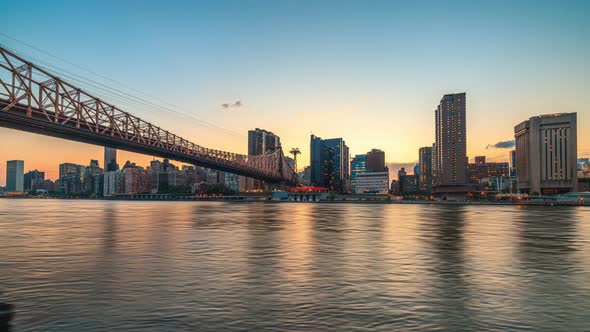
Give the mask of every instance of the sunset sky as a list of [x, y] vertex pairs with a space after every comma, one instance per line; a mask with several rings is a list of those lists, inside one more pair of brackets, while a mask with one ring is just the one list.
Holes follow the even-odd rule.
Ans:
[[[0, 44], [86, 78], [189, 115], [192, 119], [161, 111], [125, 107], [125, 100], [108, 100], [117, 106], [201, 145], [239, 153], [247, 153], [247, 130], [260, 127], [280, 135], [284, 149], [300, 147], [299, 167], [309, 164], [309, 135], [313, 133], [323, 138], [344, 137], [353, 156], [380, 147], [390, 163], [416, 163], [419, 147], [432, 145], [434, 138], [434, 110], [444, 93], [467, 92], [468, 156], [487, 155], [490, 160], [506, 161], [509, 149], [488, 148], [498, 142], [513, 139], [513, 126], [531, 116], [548, 113], [578, 112], [578, 156], [590, 156], [590, 1], [207, 1], [4, 1], [1, 7]], [[90, 159], [102, 159], [102, 147], [94, 146], [0, 128], [0, 186], [5, 184], [6, 160], [25, 159], [25, 171], [37, 168], [55, 180], [61, 162], [88, 164]], [[153, 157], [120, 152], [119, 164], [129, 159], [143, 165]], [[240, 100], [244, 106], [224, 108], [220, 105]]]

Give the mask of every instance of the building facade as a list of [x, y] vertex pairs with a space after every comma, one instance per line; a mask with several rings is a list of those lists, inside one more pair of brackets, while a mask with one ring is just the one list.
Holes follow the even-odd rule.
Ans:
[[45, 173], [37, 170], [35, 169], [24, 174], [24, 191], [27, 192], [29, 191], [38, 189], [39, 185], [43, 183], [45, 179]]
[[404, 167], [403, 167], [399, 170], [398, 171], [398, 180], [399, 190], [397, 194], [400, 194], [406, 192], [406, 188], [405, 188], [407, 173]]
[[389, 188], [389, 172], [367, 172], [363, 173], [356, 174], [355, 194], [379, 194], [383, 195], [388, 194]]
[[6, 192], [24, 192], [24, 161], [20, 160], [11, 160], [7, 162], [6, 175]]
[[351, 164], [351, 185], [352, 193], [357, 193], [356, 186], [356, 176], [359, 174], [366, 172], [366, 155], [362, 154], [363, 155], [357, 155], [352, 159]]
[[85, 176], [85, 170], [86, 170], [84, 166], [71, 163], [63, 163], [59, 165], [59, 183], [58, 190], [64, 193], [69, 194], [77, 194], [83, 192], [83, 183]]
[[432, 185], [432, 158], [433, 160], [432, 151], [432, 147], [421, 147], [419, 150], [419, 163], [420, 167], [419, 178], [419, 190], [425, 192], [430, 192]]
[[311, 136], [310, 151], [311, 182], [316, 186], [326, 187], [333, 191], [340, 192], [350, 192], [350, 170], [349, 149], [342, 138], [328, 139], [322, 139], [312, 134]]
[[385, 165], [385, 155], [384, 151], [377, 149], [372, 149], [371, 151], [367, 152], [366, 157], [366, 165], [365, 167], [367, 172], [384, 172], [388, 171]]
[[263, 155], [268, 153], [272, 153], [278, 150], [281, 146], [279, 137], [273, 133], [263, 129], [257, 128], [254, 130], [248, 130], [248, 155]]
[[125, 193], [125, 180], [124, 173], [119, 170], [114, 171], [106, 172], [104, 174], [104, 179], [103, 196], [107, 197], [119, 194]]
[[105, 172], [115, 171], [119, 169], [119, 165], [117, 163], [117, 150], [113, 148], [108, 147], [104, 147], [104, 164]]
[[483, 180], [487, 181], [491, 178], [499, 179], [504, 182], [509, 183], [510, 169], [508, 162], [486, 162], [485, 157], [481, 159], [475, 161], [477, 162], [468, 164], [468, 180], [470, 184], [481, 184]]
[[435, 112], [435, 124], [434, 167], [435, 169], [434, 186], [462, 185], [467, 183], [466, 127], [466, 93], [452, 94], [444, 95], [439, 104]]
[[516, 150], [511, 150], [509, 153], [509, 160], [510, 166], [509, 164], [510, 170], [510, 177], [516, 177], [517, 173], [516, 171], [517, 157]]
[[518, 186], [520, 191], [528, 193], [553, 194], [563, 193], [577, 190], [577, 113], [562, 113], [536, 116], [519, 124], [514, 128], [516, 144], [516, 155]]

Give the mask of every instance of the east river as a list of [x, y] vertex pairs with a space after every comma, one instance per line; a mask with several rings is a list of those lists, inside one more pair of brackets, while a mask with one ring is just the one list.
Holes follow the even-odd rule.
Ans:
[[459, 331], [590, 331], [590, 207], [453, 206], [370, 204], [171, 202], [0, 199], [0, 301], [15, 304], [16, 314], [12, 331]]

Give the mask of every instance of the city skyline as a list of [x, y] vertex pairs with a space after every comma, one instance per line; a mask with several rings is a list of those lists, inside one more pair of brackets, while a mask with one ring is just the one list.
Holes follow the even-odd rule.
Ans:
[[[180, 105], [184, 113], [223, 125], [223, 129], [190, 125], [175, 117], [165, 118], [121, 107], [203, 146], [241, 153], [247, 152], [247, 129], [264, 128], [280, 136], [285, 152], [292, 147], [300, 147], [299, 169], [309, 162], [309, 131], [321, 137], [343, 137], [350, 147], [350, 156], [377, 148], [385, 151], [388, 163], [412, 164], [418, 161], [418, 148], [434, 142], [434, 108], [443, 94], [464, 92], [468, 93], [467, 134], [467, 153], [471, 161], [477, 155], [486, 155], [490, 161], [506, 161], [509, 149], [487, 147], [513, 140], [513, 126], [525, 119], [542, 114], [578, 112], [578, 157], [590, 156], [589, 118], [585, 109], [590, 100], [583, 90], [588, 84], [588, 67], [584, 60], [590, 53], [586, 42], [590, 31], [583, 25], [588, 6], [583, 2], [573, 2], [566, 8], [550, 2], [534, 2], [536, 6], [488, 4], [444, 6], [430, 3], [431, 10], [421, 10], [409, 4], [374, 3], [369, 15], [354, 13], [359, 4], [348, 3], [325, 22], [324, 13], [331, 11], [333, 2], [302, 9], [283, 4], [262, 6], [235, 4], [236, 10], [244, 14], [230, 13], [225, 18], [218, 6], [186, 4], [161, 15], [163, 22], [168, 22], [182, 10], [203, 19], [201, 23], [190, 23], [186, 14], [176, 24], [162, 25], [160, 33], [143, 24], [132, 30], [124, 19], [126, 14], [133, 13], [133, 23], [146, 23], [159, 9], [153, 5], [141, 9], [129, 4], [101, 8], [92, 19], [77, 12], [88, 7], [62, 8], [63, 14], [89, 21], [72, 34], [69, 24], [43, 28], [32, 33], [19, 29], [12, 16], [0, 24], [0, 43], [87, 77], [105, 82], [90, 74], [23, 45], [22, 41], [146, 93], [158, 92], [158, 98]], [[91, 159], [101, 159], [102, 147], [89, 145], [0, 128], [0, 140], [12, 143], [0, 145], [0, 185], [5, 185], [6, 160], [25, 160], [25, 171], [38, 169], [47, 172], [47, 178], [56, 179], [59, 162], [85, 164]], [[438, 10], [471, 23], [469, 32], [456, 22], [437, 32], [430, 31]], [[119, 161], [131, 160], [146, 166], [152, 158], [120, 150]], [[95, 38], [103, 44], [73, 49], [69, 39]], [[206, 41], [177, 32], [183, 28], [192, 33], [202, 28], [217, 37]], [[31, 7], [31, 17], [45, 16], [60, 6]], [[98, 57], [102, 48], [119, 50], [116, 55]], [[251, 46], [247, 44], [261, 31], [269, 34]], [[221, 104], [240, 99], [240, 107], [223, 108]], [[244, 43], [234, 44], [240, 28], [244, 28]], [[150, 34], [176, 36], [170, 40], [144, 37]], [[449, 54], [429, 54], [446, 44]], [[519, 15], [525, 8], [530, 12], [525, 23]], [[269, 30], [279, 17], [283, 22], [273, 32]], [[56, 42], [48, 36], [65, 35], [69, 36]], [[375, 62], [371, 64], [355, 60], [360, 56]], [[361, 46], [351, 45], [342, 33]], [[500, 19], [493, 15], [512, 11]], [[559, 24], [545, 25], [549, 18]], [[395, 13], [400, 11], [418, 22]], [[285, 10], [293, 10], [296, 15], [286, 15]], [[170, 47], [181, 51], [172, 55]], [[264, 55], [273, 49], [271, 59]], [[105, 21], [114, 26], [107, 29]]]

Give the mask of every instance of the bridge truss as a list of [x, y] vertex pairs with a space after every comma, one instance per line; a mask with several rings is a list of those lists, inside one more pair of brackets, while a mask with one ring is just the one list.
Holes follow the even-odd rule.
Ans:
[[287, 161], [281, 148], [270, 154], [259, 156], [250, 156], [202, 147], [129, 113], [122, 110], [65, 81], [7, 49], [0, 47], [0, 126], [40, 134], [131, 151], [180, 161], [195, 165], [232, 173], [274, 183], [284, 182], [289, 185], [305, 184], [303, 180], [296, 174]]

